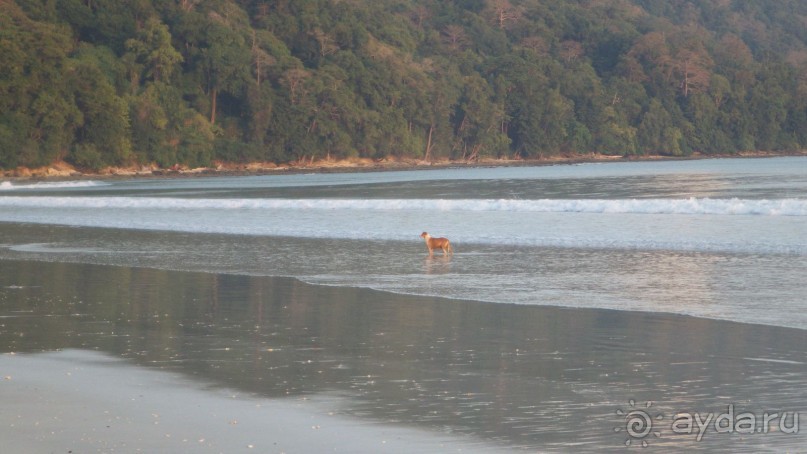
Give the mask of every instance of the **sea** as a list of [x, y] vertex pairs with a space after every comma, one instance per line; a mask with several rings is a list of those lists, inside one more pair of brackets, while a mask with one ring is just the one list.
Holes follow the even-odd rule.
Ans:
[[[765, 159], [726, 159], [659, 162], [598, 163], [536, 167], [461, 168], [432, 170], [115, 181], [9, 182], [0, 183], [0, 222], [23, 230], [48, 228], [52, 234], [5, 244], [1, 255], [42, 260], [157, 267], [166, 269], [293, 277], [312, 284], [370, 288], [398, 293], [478, 300], [493, 303], [596, 308], [670, 313], [806, 329], [807, 311], [803, 311], [807, 257], [807, 157]], [[426, 257], [421, 231], [451, 239], [454, 258]]]
[[[721, 447], [729, 438], [736, 453], [744, 449], [737, 435], [708, 434], [713, 442], [630, 431], [619, 419], [638, 405], [664, 409], [667, 422], [682, 409], [710, 411], [745, 405], [749, 411], [804, 409], [807, 334], [807, 156], [591, 163], [539, 166], [438, 168], [423, 170], [233, 176], [0, 182], [0, 255], [7, 334], [16, 314], [85, 314], [126, 325], [127, 336], [143, 335], [132, 320], [156, 324], [154, 317], [114, 315], [132, 294], [114, 287], [132, 285], [132, 271], [123, 280], [110, 270], [152, 270], [161, 277], [139, 277], [140, 285], [187, 286], [188, 276], [221, 276], [215, 285], [204, 279], [192, 285], [205, 291], [170, 294], [170, 299], [210, 306], [211, 294], [245, 302], [238, 315], [206, 316], [165, 309], [186, 326], [203, 323], [229, 349], [241, 323], [254, 331], [255, 306], [264, 298], [281, 313], [301, 293], [317, 308], [317, 332], [339, 351], [301, 339], [289, 340], [286, 349], [295, 351], [283, 368], [324, 359], [306, 348], [325, 349], [335, 374], [314, 379], [300, 371], [285, 371], [280, 384], [266, 385], [280, 372], [262, 368], [245, 384], [242, 368], [232, 374], [207, 373], [207, 379], [272, 397], [286, 393], [316, 396], [348, 395], [343, 411], [352, 416], [478, 437], [508, 448], [543, 450], [651, 444], [686, 449]], [[157, 357], [148, 348], [103, 348], [109, 355], [170, 367], [222, 359], [205, 349]], [[782, 426], [776, 435], [755, 437], [748, 451], [806, 446]], [[33, 342], [34, 348], [0, 333], [6, 350], [99, 349], [99, 344]], [[420, 232], [451, 239], [454, 253], [429, 255]], [[107, 282], [91, 302], [63, 280], [71, 282]], [[370, 390], [396, 361], [408, 366], [389, 377], [386, 390]], [[278, 319], [313, 330], [304, 312]], [[573, 413], [588, 409], [585, 428], [570, 427]], [[36, 283], [13, 277], [17, 268], [41, 276]], [[277, 297], [268, 288], [306, 288]], [[197, 346], [200, 338], [182, 330], [176, 335]], [[344, 308], [328, 322], [320, 319], [334, 307]], [[105, 305], [115, 300], [115, 309], [86, 308], [81, 304]], [[261, 281], [265, 294], [244, 293]], [[47, 298], [33, 289], [56, 285]], [[263, 339], [259, 349], [285, 348]], [[143, 309], [158, 303], [141, 295]], [[68, 301], [71, 309], [58, 310], [58, 301]], [[328, 335], [327, 323], [341, 327]], [[386, 347], [372, 354], [375, 342]]]

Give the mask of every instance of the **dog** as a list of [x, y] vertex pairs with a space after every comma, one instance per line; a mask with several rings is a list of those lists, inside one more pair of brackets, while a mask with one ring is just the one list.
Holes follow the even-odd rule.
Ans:
[[443, 255], [453, 254], [453, 249], [450, 242], [447, 238], [434, 238], [426, 232], [424, 232], [419, 236], [424, 239], [428, 248], [430, 257], [433, 256], [435, 249], [439, 248], [443, 251]]

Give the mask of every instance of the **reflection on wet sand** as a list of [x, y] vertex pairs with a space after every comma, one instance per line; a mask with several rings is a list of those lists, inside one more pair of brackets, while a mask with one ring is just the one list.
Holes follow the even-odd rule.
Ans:
[[0, 430], [4, 452], [20, 453], [51, 452], [184, 452], [207, 453], [236, 452], [386, 452], [395, 453], [451, 451], [480, 452], [504, 452], [503, 447], [477, 439], [416, 428], [370, 423], [360, 418], [344, 416], [333, 411], [343, 399], [326, 395], [314, 398], [270, 399], [231, 389], [212, 388], [197, 377], [191, 382], [183, 375], [135, 365], [128, 361], [95, 351], [70, 349], [36, 354], [0, 354], [0, 370], [13, 371], [3, 382], [3, 411], [0, 415]]
[[[806, 331], [649, 313], [491, 304], [389, 294], [372, 290], [308, 285], [292, 279], [162, 271], [154, 269], [55, 263], [0, 261], [0, 351], [20, 354], [66, 349], [97, 350], [139, 366], [162, 370], [207, 387], [236, 390], [265, 398], [340, 396], [337, 413], [370, 420], [473, 436], [506, 446], [548, 450], [624, 447], [625, 433], [613, 430], [626, 422], [616, 412], [632, 401], [650, 403], [669, 419], [677, 411], [716, 411], [732, 403], [750, 411], [776, 410], [791, 411], [807, 410]], [[653, 445], [687, 449], [728, 447], [734, 452], [767, 448], [792, 449], [805, 443], [802, 435], [770, 434], [742, 438], [712, 433], [699, 442], [661, 427], [662, 437], [650, 440]], [[437, 258], [423, 264], [428, 272], [452, 265]]]

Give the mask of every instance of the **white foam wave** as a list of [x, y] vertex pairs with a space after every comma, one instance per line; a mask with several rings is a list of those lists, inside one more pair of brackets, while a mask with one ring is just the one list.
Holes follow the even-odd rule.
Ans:
[[64, 181], [42, 182], [23, 184], [15, 184], [9, 181], [0, 182], [0, 191], [28, 190], [31, 189], [53, 189], [74, 188], [78, 188], [102, 186], [108, 186], [108, 183], [90, 180], [83, 180], [81, 181]]
[[526, 200], [520, 199], [331, 199], [327, 198], [309, 199], [209, 199], [146, 197], [30, 197], [9, 196], [0, 198], [0, 206], [41, 208], [148, 209], [169, 209], [262, 210], [282, 209], [287, 210], [337, 210], [380, 211], [384, 210], [439, 211], [509, 212], [606, 213], [716, 215], [807, 216], [807, 199], [784, 199], [764, 200], [732, 198], [728, 199], [695, 198], [679, 199], [557, 199]]

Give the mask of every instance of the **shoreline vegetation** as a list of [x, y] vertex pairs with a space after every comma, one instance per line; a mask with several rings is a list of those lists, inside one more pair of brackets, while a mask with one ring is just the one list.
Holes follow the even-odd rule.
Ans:
[[780, 153], [807, 149], [807, 37], [807, 3], [794, 0], [771, 2], [650, 2], [643, 0], [545, 2], [538, 0], [400, 0], [376, 2], [305, 0], [266, 2], [249, 0], [100, 2], [15, 0], [0, 2], [0, 170], [18, 169], [1, 175], [71, 177], [86, 170], [98, 175], [119, 174], [254, 172], [405, 168], [477, 165], [528, 165], [596, 160], [735, 155], [754, 149]]
[[678, 161], [700, 159], [757, 158], [797, 156], [807, 156], [807, 149], [796, 152], [744, 152], [732, 154], [694, 154], [686, 156], [645, 155], [641, 156], [631, 155], [622, 156], [591, 153], [555, 155], [542, 158], [524, 159], [482, 158], [475, 160], [453, 160], [445, 159], [435, 160], [390, 158], [380, 159], [359, 158], [337, 159], [308, 159], [281, 164], [270, 162], [231, 163], [217, 162], [213, 166], [192, 168], [182, 165], [164, 168], [155, 164], [123, 167], [108, 167], [95, 171], [81, 170], [63, 160], [50, 165], [36, 168], [21, 167], [0, 172], [0, 179], [12, 181], [19, 181], [136, 178], [214, 176], [241, 176], [274, 175], [297, 173], [336, 173], [464, 168], [566, 165], [589, 163], [656, 161]]

